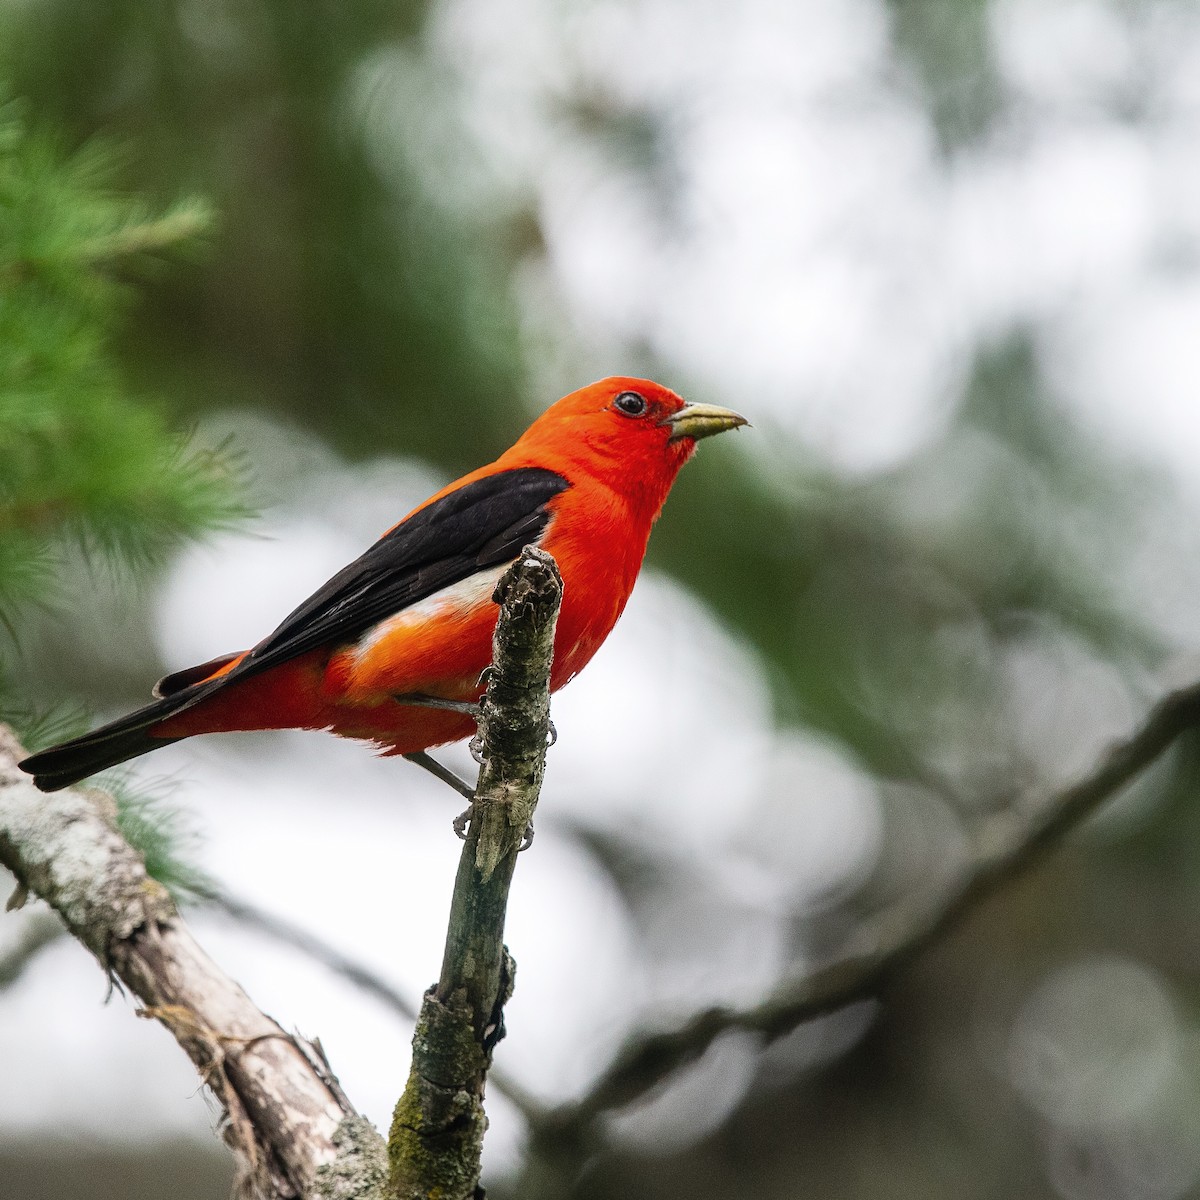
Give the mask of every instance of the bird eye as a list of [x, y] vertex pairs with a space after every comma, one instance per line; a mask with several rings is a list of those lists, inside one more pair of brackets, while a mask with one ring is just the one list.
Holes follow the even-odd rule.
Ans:
[[627, 416], [640, 416], [647, 410], [647, 400], [639, 394], [634, 392], [623, 392], [617, 396], [613, 403], [617, 410]]

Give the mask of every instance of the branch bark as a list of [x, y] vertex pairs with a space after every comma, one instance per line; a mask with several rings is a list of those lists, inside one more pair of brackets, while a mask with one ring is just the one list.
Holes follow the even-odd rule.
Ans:
[[757, 1033], [769, 1043], [791, 1032], [804, 1022], [878, 995], [901, 968], [958, 924], [979, 903], [1055, 849], [1069, 832], [1159, 758], [1182, 734], [1200, 725], [1200, 683], [1169, 694], [1155, 706], [1140, 729], [1124, 742], [1116, 744], [1088, 777], [1037, 803], [1018, 804], [982, 826], [976, 836], [972, 861], [931, 899], [918, 907], [888, 913], [862, 930], [834, 963], [805, 977], [782, 985], [762, 1003], [748, 1008], [712, 1007], [692, 1015], [676, 1029], [638, 1034], [631, 1038], [587, 1094], [576, 1102], [549, 1112], [533, 1133], [541, 1145], [580, 1146], [595, 1118], [646, 1095], [679, 1069], [699, 1059], [721, 1035], [733, 1029]]
[[512, 991], [515, 965], [503, 941], [507, 899], [518, 851], [531, 824], [542, 781], [549, 733], [549, 679], [562, 582], [552, 556], [530, 546], [500, 581], [494, 598], [502, 606], [476, 745], [481, 764], [469, 829], [460, 858], [439, 982], [426, 993], [414, 1037], [412, 1066], [405, 1092], [397, 1105], [389, 1141], [392, 1188], [401, 1200], [460, 1200], [477, 1195], [483, 1137], [487, 1122], [483, 1104], [484, 1088], [495, 1045], [504, 1036], [503, 1009]]
[[[160, 1021], [184, 1049], [225, 1110], [224, 1134], [238, 1161], [242, 1195], [260, 1197], [381, 1196], [383, 1148], [379, 1138], [348, 1104], [317, 1047], [307, 1047], [255, 1007], [242, 989], [216, 966], [194, 939], [164, 888], [148, 876], [141, 858], [115, 830], [115, 805], [102, 791], [79, 788], [43, 795], [15, 765], [25, 755], [10, 731], [0, 725], [0, 861], [19, 881], [10, 906], [22, 903], [28, 891], [42, 897], [60, 916], [69, 932], [91, 950], [105, 971], [142, 1001], [141, 1015]], [[348, 1191], [340, 1184], [350, 1163], [356, 1190]]]

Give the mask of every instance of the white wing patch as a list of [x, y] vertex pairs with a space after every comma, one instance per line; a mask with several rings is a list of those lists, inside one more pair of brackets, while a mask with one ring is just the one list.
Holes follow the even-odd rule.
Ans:
[[353, 652], [357, 664], [380, 640], [403, 628], [421, 624], [427, 620], [471, 609], [490, 600], [496, 586], [510, 564], [502, 564], [470, 576], [431, 595], [372, 626], [358, 641]]

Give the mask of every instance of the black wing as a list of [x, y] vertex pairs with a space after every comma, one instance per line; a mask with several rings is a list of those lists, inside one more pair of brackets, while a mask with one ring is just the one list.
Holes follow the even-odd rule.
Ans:
[[276, 630], [251, 650], [229, 677], [244, 677], [298, 656], [323, 644], [351, 642], [379, 621], [478, 572], [514, 560], [524, 546], [540, 538], [552, 516], [547, 503], [570, 486], [566, 479], [551, 470], [530, 467], [507, 470], [475, 481], [422, 508], [385, 535], [284, 619]]

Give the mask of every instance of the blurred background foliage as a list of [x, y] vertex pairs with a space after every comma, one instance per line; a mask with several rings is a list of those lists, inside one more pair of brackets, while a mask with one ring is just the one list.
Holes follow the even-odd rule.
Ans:
[[[4, 700], [11, 716], [75, 700], [101, 711], [135, 703], [167, 667], [151, 629], [169, 549], [262, 507], [304, 513], [332, 478], [364, 487], [397, 458], [436, 481], [492, 458], [548, 399], [602, 373], [643, 373], [750, 415], [757, 430], [706, 450], [682, 477], [652, 541], [650, 563], [713, 618], [767, 698], [758, 717], [771, 744], [734, 838], [697, 853], [673, 842], [670, 823], [621, 824], [577, 810], [559, 828], [613, 882], [642, 955], [677, 965], [669, 1012], [687, 1011], [692, 974], [739, 970], [723, 945], [757, 937], [712, 857], [769, 862], [781, 976], [817, 962], [865, 914], [922, 891], [961, 855], [970, 822], [1073, 777], [1132, 722], [1200, 640], [1194, 609], [1197, 525], [1186, 482], [1091, 418], [1087, 388], [1063, 383], [1064, 311], [1105, 293], [1086, 257], [1064, 285], [1019, 281], [1010, 304], [950, 295], [931, 250], [943, 243], [933, 194], [1058, 123], [1151, 144], [1171, 122], [1195, 130], [1195, 90], [1169, 106], [1159, 90], [1168, 43], [1200, 50], [1192, 4], [1052, 0], [1064, 62], [1129, 60], [1040, 96], [1005, 57], [1036, 9], [998, 0], [864, 0], [835, 20], [824, 3], [684, 11], [667, 0], [582, 6], [578, 16], [531, 2], [490, 17], [478, 4], [8, 1], [0, 4], [0, 75], [13, 99], [0, 114], [0, 596], [6, 619]], [[1196, 1072], [1197, 762], [1186, 746], [1067, 848], [910, 970], [882, 1002], [813, 1024], [767, 1052], [724, 1042], [678, 1086], [617, 1123], [615, 1141], [577, 1176], [516, 1155], [492, 1181], [497, 1196], [1187, 1196], [1200, 1184], [1200, 1085]], [[736, 141], [795, 106], [820, 127], [830, 178], [801, 167], [796, 195], [766, 172], [801, 226], [816, 196], [864, 173], [857, 129], [901, 115], [917, 129], [928, 181], [913, 186], [933, 231], [912, 242], [899, 190], [835, 200], [813, 243], [905, 262], [833, 371], [832, 400], [754, 360], [722, 367], [670, 325], [699, 238], [736, 257], [740, 228], [697, 202], [696, 133], [726, 105]], [[665, 50], [673, 21], [694, 25], [699, 64], [750, 29], [779, 73], [834, 81], [737, 108], [748, 81], [665, 65], [657, 83], [634, 44]], [[74, 1174], [27, 1135], [0, 1143], [0, 1179], [20, 1180], [21, 1196], [94, 1194], [93, 1170], [117, 1170], [132, 1197], [140, 1171], [114, 1150]], [[882, 455], [855, 457], [898, 410], [926, 276], [951, 350], [919, 383], [911, 430]], [[870, 815], [844, 835], [863, 850], [863, 869], [813, 866], [838, 826], [812, 794], [853, 786], [869, 796]], [[149, 1196], [182, 1171], [198, 1196], [222, 1194], [219, 1151], [207, 1181], [173, 1145], [147, 1146]], [[1158, 239], [1145, 271], [1194, 281], [1200, 237], [1194, 226]], [[591, 206], [644, 223], [666, 266], [598, 237]], [[713, 342], [742, 321], [732, 274], [704, 295]], [[780, 305], [776, 336], [817, 360], [823, 336]], [[498, 103], [531, 64], [543, 73], [521, 121]], [[370, 499], [378, 532], [421, 495]], [[1088, 225], [1089, 187], [1062, 197], [1068, 226]], [[981, 236], [1003, 260], [1003, 219], [993, 216]], [[98, 547], [134, 569], [96, 572]], [[822, 265], [779, 249], [785, 273]]]
[[6, 632], [14, 638], [23, 612], [55, 600], [57, 575], [70, 553], [143, 572], [158, 565], [187, 538], [225, 527], [247, 514], [238, 497], [233, 461], [217, 452], [191, 448], [159, 411], [131, 395], [113, 345], [132, 296], [128, 274], [150, 266], [154, 257], [194, 241], [208, 225], [204, 208], [192, 201], [151, 216], [138, 202], [114, 193], [115, 153], [96, 140], [71, 153], [57, 135], [31, 128], [26, 105], [8, 101], [0, 111], [0, 355], [0, 441], [6, 456], [0, 490], [0, 612]]

